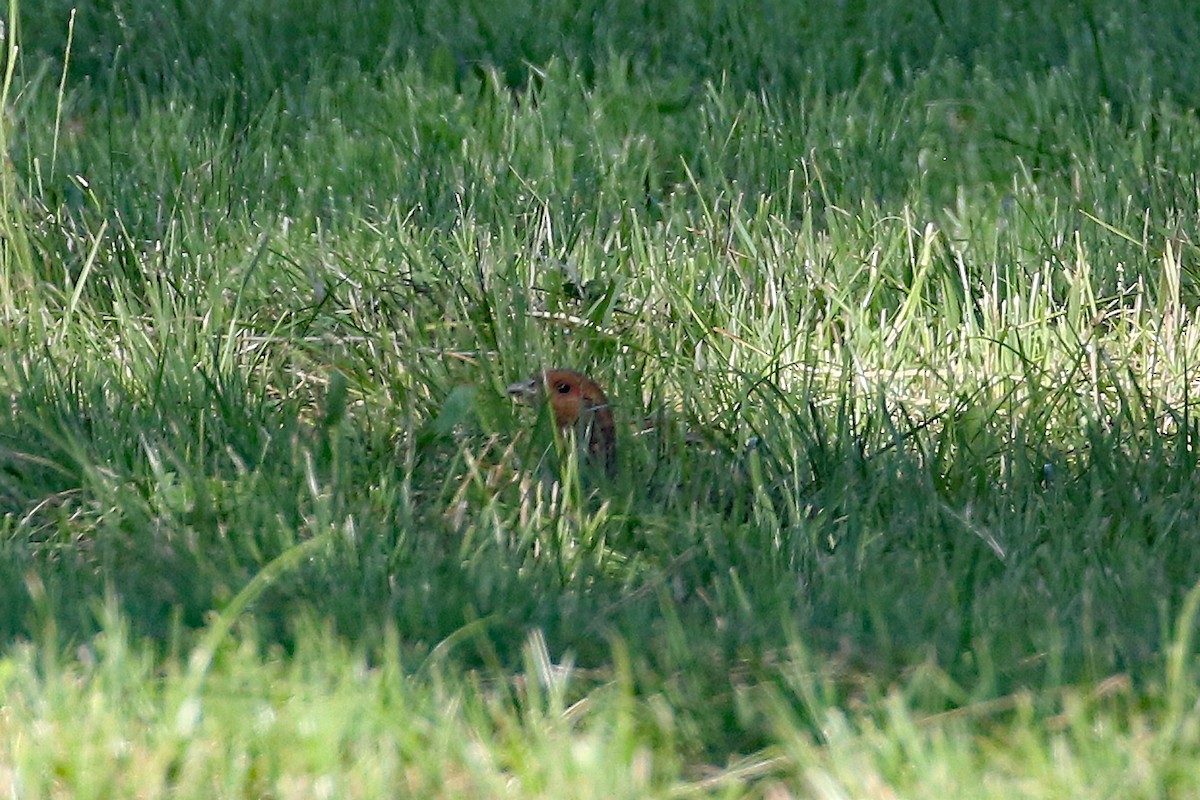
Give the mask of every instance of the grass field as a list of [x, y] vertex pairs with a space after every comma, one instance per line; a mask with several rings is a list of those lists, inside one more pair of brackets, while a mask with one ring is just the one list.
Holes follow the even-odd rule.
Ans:
[[[1200, 11], [1184, 0], [1043, 4], [1011, 0], [811, 3], [305, 0], [94, 4], [10, 2], [6, 16], [0, 192], [0, 791], [15, 797], [1180, 798], [1200, 795], [1200, 473], [1197, 469], [1200, 271]], [[583, 368], [606, 387], [618, 422], [619, 470], [610, 480], [557, 438], [546, 412], [511, 404], [503, 387], [547, 365]]]

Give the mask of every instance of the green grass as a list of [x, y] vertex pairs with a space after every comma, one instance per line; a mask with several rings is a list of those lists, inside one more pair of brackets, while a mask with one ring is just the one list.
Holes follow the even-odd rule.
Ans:
[[[1196, 793], [1200, 515], [1196, 463], [1197, 257], [1200, 19], [1189, 4], [1159, 0], [1138, 8], [1097, 0], [1076, 11], [1015, 2], [667, 4], [531, 2], [134, 4], [118, 13], [55, 1], [9, 10], [0, 185], [0, 604], [0, 786], [19, 796], [445, 797], [1185, 797]], [[546, 414], [510, 405], [502, 387], [545, 364], [582, 368], [606, 385], [618, 419], [621, 469], [611, 482], [556, 450]]]

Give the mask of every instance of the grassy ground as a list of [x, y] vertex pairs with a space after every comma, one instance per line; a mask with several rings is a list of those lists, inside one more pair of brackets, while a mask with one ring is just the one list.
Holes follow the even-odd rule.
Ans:
[[[689, 3], [228, 2], [79, 9], [54, 0], [9, 9], [0, 184], [0, 618], [0, 786], [21, 797], [1186, 797], [1198, 793], [1200, 535], [1193, 375], [1200, 355], [1195, 229], [1200, 203], [1200, 15], [1186, 2], [1047, 4], [1004, 2]], [[619, 423], [620, 470], [613, 481], [558, 451], [544, 414], [510, 405], [502, 387], [546, 364], [583, 368], [607, 386]]]

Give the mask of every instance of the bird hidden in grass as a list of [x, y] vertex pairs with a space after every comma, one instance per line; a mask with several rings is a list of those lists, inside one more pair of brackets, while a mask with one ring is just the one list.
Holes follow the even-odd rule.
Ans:
[[[606, 394], [600, 385], [588, 376], [575, 370], [556, 368], [537, 373], [527, 379], [510, 384], [505, 391], [513, 400], [534, 405], [548, 403], [556, 426], [565, 437], [573, 434], [589, 464], [602, 466], [604, 473], [611, 479], [617, 476], [617, 438], [613, 412]], [[643, 418], [636, 435], [666, 436], [659, 446], [671, 441], [687, 446], [690, 455], [680, 463], [670, 458], [658, 462], [666, 471], [663, 478], [647, 476], [651, 482], [643, 487], [651, 494], [685, 495], [724, 507], [739, 508], [739, 495], [746, 491], [744, 459], [756, 456], [757, 437], [747, 443], [737, 458], [729, 459], [729, 446], [721, 442], [718, 432], [707, 435], [690, 429], [678, 430], [663, 413]]]
[[518, 401], [534, 403], [543, 400], [549, 404], [556, 425], [564, 435], [574, 430], [576, 441], [585, 444], [589, 460], [602, 466], [609, 478], [616, 476], [617, 464], [616, 434], [613, 414], [603, 389], [589, 377], [577, 371], [564, 369], [548, 369], [529, 378], [509, 385], [506, 390], [509, 396]]

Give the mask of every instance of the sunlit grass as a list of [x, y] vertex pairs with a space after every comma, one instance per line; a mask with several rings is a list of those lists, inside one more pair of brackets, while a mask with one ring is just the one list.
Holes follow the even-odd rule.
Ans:
[[[0, 666], [5, 698], [0, 786], [23, 796], [930, 796], [1184, 796], [1195, 789], [1195, 588], [1200, 566], [1193, 394], [1200, 348], [1193, 240], [1200, 133], [1188, 70], [1154, 54], [1167, 18], [1180, 42], [1197, 38], [1192, 13], [1165, 0], [1150, 11], [1096, 6], [1087, 14], [979, 5], [679, 8], [658, 18], [618, 5], [505, 3], [490, 16], [455, 4], [374, 10], [305, 3], [78, 12], [68, 52], [65, 4], [23, 8], [25, 28], [9, 25], [0, 182], [0, 511], [0, 628], [11, 643]], [[610, 482], [557, 446], [546, 414], [511, 406], [503, 386], [545, 365], [584, 369], [605, 386], [619, 422], [620, 471]]]

